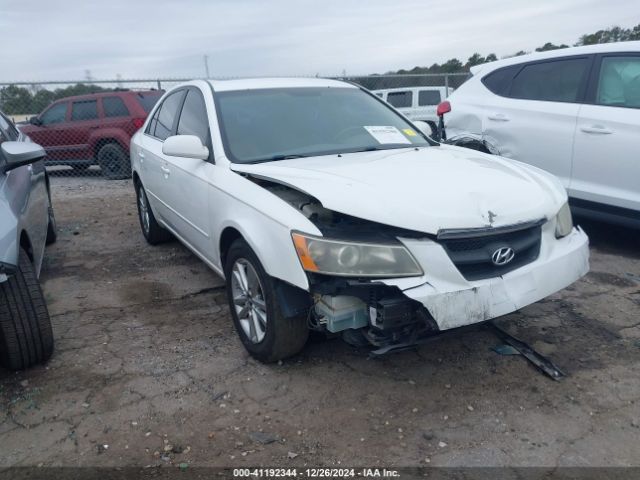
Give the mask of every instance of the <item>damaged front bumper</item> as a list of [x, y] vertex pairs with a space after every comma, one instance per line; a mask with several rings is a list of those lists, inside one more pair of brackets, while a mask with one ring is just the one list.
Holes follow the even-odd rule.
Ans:
[[472, 281], [465, 279], [452, 263], [444, 248], [439, 243], [429, 240], [401, 239], [426, 271], [423, 277], [411, 279], [396, 279], [382, 280], [386, 285], [398, 287], [405, 296], [422, 304], [428, 311], [440, 331], [481, 322], [507, 314], [540, 300], [570, 285], [588, 272], [589, 266], [588, 236], [578, 227], [573, 229], [572, 233], [562, 239], [555, 239], [553, 223], [549, 222], [542, 227], [540, 249], [537, 259], [515, 270], [498, 277]]

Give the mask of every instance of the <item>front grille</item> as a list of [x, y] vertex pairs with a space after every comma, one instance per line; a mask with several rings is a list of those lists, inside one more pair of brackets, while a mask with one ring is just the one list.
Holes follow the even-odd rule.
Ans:
[[[483, 229], [460, 231], [440, 232], [437, 239], [466, 280], [478, 280], [500, 276], [523, 266], [537, 259], [540, 250], [541, 236], [541, 225], [543, 221], [505, 228]], [[505, 265], [495, 265], [491, 257], [499, 248], [509, 247], [513, 249], [514, 253], [513, 259]]]

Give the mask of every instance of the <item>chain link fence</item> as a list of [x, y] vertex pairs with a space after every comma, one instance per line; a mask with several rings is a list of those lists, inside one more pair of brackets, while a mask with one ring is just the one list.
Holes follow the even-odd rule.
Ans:
[[[44, 147], [47, 153], [45, 163], [49, 172], [56, 176], [97, 176], [107, 179], [122, 179], [130, 176], [129, 155], [129, 139], [142, 125], [151, 109], [165, 91], [190, 78], [151, 79], [23, 82], [19, 83], [0, 83], [0, 110], [16, 123], [19, 130]], [[468, 73], [449, 74], [400, 74], [332, 77], [358, 84], [374, 92], [414, 120], [429, 120], [435, 113], [435, 106], [469, 77]]]

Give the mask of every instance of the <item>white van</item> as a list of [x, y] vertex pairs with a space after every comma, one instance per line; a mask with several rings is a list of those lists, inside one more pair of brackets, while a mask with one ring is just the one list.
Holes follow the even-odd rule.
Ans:
[[439, 103], [447, 98], [455, 89], [443, 86], [432, 86], [430, 87], [411, 87], [387, 89], [373, 90], [372, 92], [387, 102], [411, 120], [419, 120], [429, 122], [437, 122], [436, 108]]

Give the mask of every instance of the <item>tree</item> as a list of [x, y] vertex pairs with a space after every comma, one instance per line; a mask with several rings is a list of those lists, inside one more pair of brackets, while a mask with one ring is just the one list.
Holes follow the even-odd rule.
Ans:
[[568, 48], [568, 45], [564, 44], [558, 45], [556, 45], [550, 42], [547, 42], [542, 46], [535, 49], [536, 52], [541, 52], [560, 49], [564, 48]]
[[28, 89], [14, 85], [10, 85], [0, 90], [0, 110], [9, 115], [34, 113], [32, 111], [31, 99], [32, 100], [31, 94]]
[[640, 40], [640, 23], [634, 27], [630, 29], [625, 29], [618, 26], [614, 26], [606, 29], [600, 30], [594, 33], [582, 35], [575, 46], [588, 45], [625, 41]]

